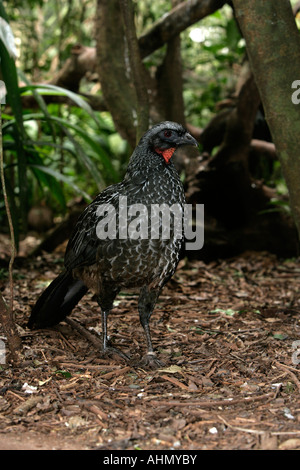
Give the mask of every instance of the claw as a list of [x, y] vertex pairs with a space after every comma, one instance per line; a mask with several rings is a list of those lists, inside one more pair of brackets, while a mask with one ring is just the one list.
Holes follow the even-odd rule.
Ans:
[[148, 352], [142, 359], [140, 363], [142, 367], [143, 366], [147, 368], [154, 369], [155, 369], [166, 366], [165, 365], [165, 364], [159, 360], [153, 352]]
[[108, 346], [105, 348], [106, 349], [101, 351], [101, 355], [106, 356], [113, 357], [118, 356], [120, 359], [120, 357], [126, 361], [127, 362], [131, 361], [130, 360], [130, 356], [127, 355], [118, 349], [114, 347], [110, 346]]

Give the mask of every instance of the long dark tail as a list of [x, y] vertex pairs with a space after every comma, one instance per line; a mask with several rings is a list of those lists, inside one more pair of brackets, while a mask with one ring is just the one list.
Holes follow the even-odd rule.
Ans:
[[39, 298], [33, 308], [28, 323], [28, 328], [42, 328], [52, 326], [57, 324], [65, 318], [72, 310], [87, 291], [87, 287], [79, 280], [75, 280], [70, 272], [64, 270], [45, 290]]

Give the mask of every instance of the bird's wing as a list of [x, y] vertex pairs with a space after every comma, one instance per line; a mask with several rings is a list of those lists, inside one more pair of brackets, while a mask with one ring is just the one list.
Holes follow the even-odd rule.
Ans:
[[116, 213], [118, 209], [119, 199], [119, 184], [109, 186], [109, 187], [99, 194], [91, 204], [89, 204], [79, 217], [72, 235], [67, 246], [65, 256], [65, 267], [69, 270], [82, 266], [86, 266], [94, 264], [97, 260], [101, 248], [105, 250], [105, 246], [111, 243], [111, 239], [101, 239], [97, 230], [101, 229], [101, 222], [106, 216], [106, 224], [108, 219], [107, 214], [114, 216], [114, 210], [110, 210], [114, 207]]

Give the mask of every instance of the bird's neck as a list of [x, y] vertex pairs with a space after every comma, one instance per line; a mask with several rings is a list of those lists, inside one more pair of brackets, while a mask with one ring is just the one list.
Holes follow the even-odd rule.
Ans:
[[137, 147], [130, 160], [128, 166], [125, 178], [130, 178], [147, 179], [156, 178], [158, 174], [163, 174], [167, 177], [176, 174], [178, 175], [177, 171], [173, 163], [170, 159], [166, 162], [161, 154], [158, 153], [154, 150], [148, 148], [147, 151], [142, 151]]

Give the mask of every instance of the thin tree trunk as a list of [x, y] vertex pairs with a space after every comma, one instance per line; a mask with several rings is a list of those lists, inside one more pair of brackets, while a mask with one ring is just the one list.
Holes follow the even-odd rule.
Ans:
[[4, 170], [2, 135], [2, 116], [1, 103], [0, 106], [0, 178], [9, 225], [11, 237], [11, 256], [9, 266], [10, 301], [9, 308], [6, 304], [0, 292], [0, 321], [2, 325], [4, 333], [6, 337], [9, 350], [11, 354], [11, 358], [14, 363], [19, 363], [22, 357], [21, 350], [22, 346], [21, 339], [17, 331], [13, 316], [13, 274], [12, 269], [16, 251], [13, 226], [8, 200], [6, 190]]
[[[158, 68], [156, 76], [157, 82], [159, 100], [166, 120], [175, 121], [184, 125], [185, 125], [183, 90], [182, 62], [181, 53], [181, 41], [180, 34], [179, 34], [168, 41], [166, 54], [162, 65]], [[180, 4], [181, 0], [172, 0], [172, 9]]]
[[148, 130], [149, 120], [149, 107], [148, 94], [145, 75], [146, 73], [141, 59], [134, 21], [134, 14], [132, 0], [120, 0], [120, 7], [122, 12], [125, 32], [129, 54], [131, 73], [136, 93], [137, 107], [137, 120], [136, 141], [138, 142], [144, 133]]
[[300, 234], [300, 153], [299, 146], [300, 108], [292, 102], [292, 84], [295, 80], [300, 79], [300, 39], [289, 0], [272, 1], [250, 0], [233, 0], [236, 16], [245, 39], [251, 66], [264, 108], [266, 117], [278, 154], [281, 164], [283, 173], [288, 187], [291, 207], [299, 236]]

